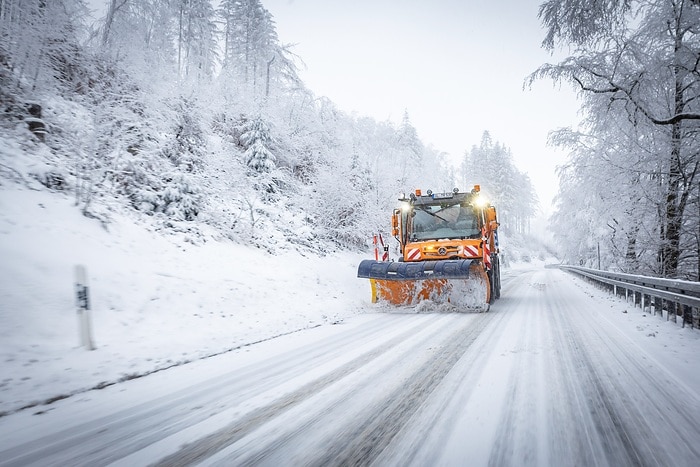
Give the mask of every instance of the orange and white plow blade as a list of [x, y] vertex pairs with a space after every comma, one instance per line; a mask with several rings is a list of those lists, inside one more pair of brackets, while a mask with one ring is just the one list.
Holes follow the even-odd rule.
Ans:
[[484, 311], [488, 310], [490, 299], [490, 286], [487, 274], [483, 267], [475, 265], [470, 270], [470, 276], [465, 278], [444, 278], [411, 280], [411, 279], [394, 280], [388, 279], [370, 279], [373, 302], [386, 301], [395, 305], [412, 305], [424, 300], [429, 300], [439, 303], [448, 302], [456, 306]]

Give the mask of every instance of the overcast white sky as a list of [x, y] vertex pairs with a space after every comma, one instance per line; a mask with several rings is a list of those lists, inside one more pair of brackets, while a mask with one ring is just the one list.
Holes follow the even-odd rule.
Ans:
[[328, 97], [343, 110], [399, 123], [406, 108], [422, 140], [449, 154], [454, 161], [461, 158], [465, 150], [479, 144], [483, 130], [489, 130], [493, 138], [511, 148], [518, 167], [530, 175], [545, 209], [558, 188], [553, 167], [564, 162], [564, 153], [545, 146], [549, 130], [576, 124], [578, 106], [572, 89], [556, 89], [550, 81], [539, 82], [531, 90], [523, 90], [523, 79], [543, 63], [556, 60], [540, 47], [544, 32], [537, 17], [540, 0], [365, 0], [340, 1], [318, 0], [262, 0], [275, 19], [280, 42], [297, 44], [293, 50], [302, 58], [308, 68], [301, 70], [301, 78], [314, 93]]

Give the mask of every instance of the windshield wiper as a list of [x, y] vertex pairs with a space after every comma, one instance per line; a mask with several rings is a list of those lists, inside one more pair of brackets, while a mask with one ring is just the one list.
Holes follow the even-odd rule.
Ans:
[[[436, 213], [431, 212], [431, 211], [420, 208], [419, 209], [423, 212], [424, 212], [445, 222], [449, 222], [448, 220], [440, 216]], [[441, 209], [437, 212], [440, 212], [447, 208], [442, 208], [444, 209]]]

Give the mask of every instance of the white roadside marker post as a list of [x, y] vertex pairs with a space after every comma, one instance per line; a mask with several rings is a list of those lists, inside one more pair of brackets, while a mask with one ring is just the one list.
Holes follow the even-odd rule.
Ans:
[[92, 337], [92, 331], [90, 310], [88, 290], [86, 274], [86, 268], [82, 265], [76, 265], [75, 270], [76, 284], [76, 299], [79, 327], [80, 343], [88, 350], [94, 350], [95, 346]]

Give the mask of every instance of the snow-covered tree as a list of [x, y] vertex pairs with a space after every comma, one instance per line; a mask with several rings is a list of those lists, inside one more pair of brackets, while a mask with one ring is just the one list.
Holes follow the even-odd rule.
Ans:
[[398, 144], [405, 152], [407, 156], [411, 159], [413, 163], [419, 164], [422, 158], [423, 149], [423, 145], [418, 136], [416, 129], [412, 124], [407, 110], [405, 110], [398, 132]]
[[265, 121], [260, 115], [251, 119], [246, 120], [243, 124], [240, 139], [240, 143], [245, 150], [244, 155], [247, 166], [255, 173], [269, 173], [273, 171], [275, 167], [275, 157], [269, 148], [272, 140], [269, 127]]
[[80, 53], [79, 39], [86, 34], [86, 27], [81, 21], [86, 15], [88, 11], [83, 0], [56, 0], [52, 1], [34, 0], [5, 0], [0, 3], [0, 44], [2, 42], [3, 64], [13, 70], [22, 85], [35, 91], [45, 85], [69, 88], [78, 80], [84, 55]]
[[[629, 185], [634, 189], [648, 177], [655, 182], [655, 192], [644, 191], [656, 205], [657, 238], [655, 246], [658, 266], [653, 268], [662, 276], [671, 277], [695, 274], [699, 269], [697, 248], [693, 255], [687, 255], [685, 247], [694, 243], [699, 226], [695, 220], [698, 207], [688, 204], [696, 199], [700, 158], [698, 125], [700, 121], [700, 3], [692, 0], [655, 0], [651, 1], [613, 0], [595, 3], [594, 8], [587, 2], [575, 0], [549, 0], [541, 7], [540, 14], [549, 32], [544, 44], [551, 48], [561, 42], [575, 46], [576, 53], [557, 65], [543, 65], [530, 79], [546, 77], [570, 82], [579, 90], [589, 117], [590, 136], [612, 145], [615, 155], [609, 159], [615, 171], [626, 172]], [[637, 151], [619, 150], [615, 142], [630, 140]], [[634, 165], [634, 157], [641, 153], [647, 155], [642, 168]], [[588, 157], [602, 157], [611, 151], [587, 151]], [[616, 135], [610, 133], [611, 128], [620, 130]], [[636, 176], [641, 170], [646, 176], [641, 178]], [[624, 198], [636, 199], [636, 195]]]
[[271, 81], [279, 78], [283, 71], [287, 74], [296, 75], [295, 67], [288, 58], [284, 47], [280, 46], [273, 17], [259, 0], [222, 0], [218, 13], [223, 23], [223, 34], [224, 38], [222, 63], [224, 79], [235, 84], [243, 92], [250, 92], [256, 97], [269, 95]]
[[464, 188], [468, 189], [477, 184], [481, 186], [482, 191], [499, 210], [499, 217], [504, 232], [514, 232], [525, 233], [529, 231], [530, 221], [537, 211], [538, 200], [529, 177], [514, 166], [511, 150], [499, 142], [494, 142], [489, 132], [485, 130], [479, 146], [473, 146], [471, 150], [466, 152], [462, 163], [460, 181], [464, 184]]

